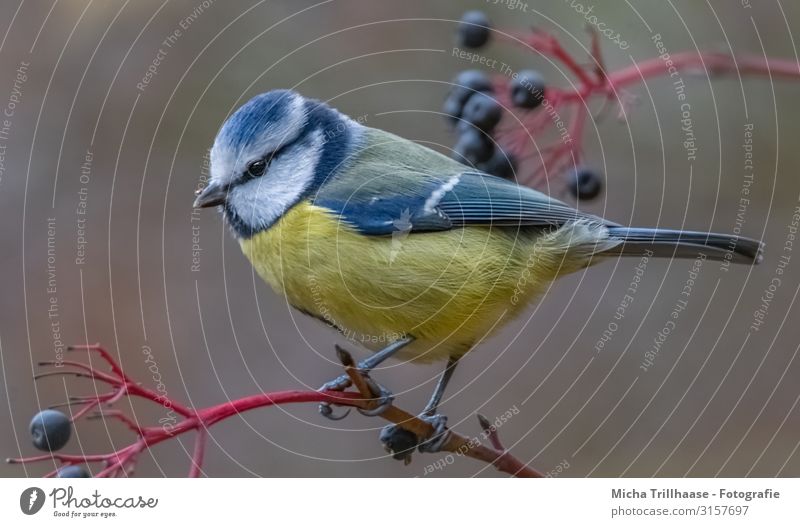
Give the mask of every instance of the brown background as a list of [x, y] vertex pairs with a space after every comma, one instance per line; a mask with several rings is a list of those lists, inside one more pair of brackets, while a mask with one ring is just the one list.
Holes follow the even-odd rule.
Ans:
[[[335, 334], [291, 310], [256, 278], [215, 212], [191, 223], [191, 202], [206, 152], [224, 116], [250, 96], [276, 87], [295, 87], [377, 127], [448, 148], [453, 140], [438, 115], [448, 79], [468, 65], [451, 56], [454, 24], [465, 7], [483, 7], [501, 29], [523, 30], [531, 24], [559, 32], [570, 51], [582, 55], [584, 19], [565, 2], [531, 2], [526, 13], [485, 2], [335, 0], [315, 7], [309, 2], [217, 2], [195, 19], [168, 51], [148, 87], [136, 89], [163, 42], [201, 2], [135, 2], [33, 2], [0, 4], [0, 35], [9, 29], [0, 51], [0, 105], [5, 106], [20, 60], [31, 64], [12, 120], [0, 190], [1, 350], [0, 451], [4, 457], [33, 452], [26, 425], [38, 408], [93, 389], [88, 383], [31, 382], [33, 362], [53, 358], [47, 273], [47, 221], [55, 217], [57, 303], [64, 342], [104, 342], [136, 377], [153, 387], [141, 346], [150, 346], [168, 394], [198, 407], [264, 390], [317, 386], [340, 372], [332, 362]], [[644, 354], [668, 318], [692, 262], [651, 262], [631, 309], [602, 353], [593, 346], [612, 319], [637, 261], [610, 262], [559, 282], [541, 302], [463, 361], [443, 409], [460, 432], [477, 433], [476, 411], [493, 418], [516, 406], [519, 411], [500, 431], [516, 454], [546, 472], [562, 466], [564, 476], [798, 475], [798, 337], [796, 296], [800, 261], [791, 261], [760, 330], [747, 336], [753, 313], [772, 278], [798, 196], [798, 84], [733, 76], [712, 80], [685, 72], [699, 151], [690, 180], [673, 88], [661, 77], [629, 90], [641, 100], [626, 124], [609, 116], [586, 129], [586, 160], [607, 173], [607, 192], [584, 208], [621, 222], [731, 231], [735, 223], [743, 171], [743, 126], [755, 124], [755, 182], [742, 233], [764, 238], [769, 249], [763, 266], [720, 271], [717, 263], [704, 266], [686, 310], [648, 373], [638, 370]], [[205, 469], [212, 476], [420, 476], [437, 456], [418, 456], [409, 468], [387, 459], [376, 440], [378, 420], [355, 416], [335, 424], [321, 419], [312, 405], [255, 411], [214, 427]], [[627, 52], [602, 39], [609, 69], [656, 55], [643, 18], [673, 52], [698, 48], [796, 59], [792, 36], [800, 21], [796, 2], [760, 2], [748, 9], [736, 2], [636, 1], [636, 12], [622, 2], [596, 1], [595, 14], [632, 44]], [[439, 367], [406, 365], [381, 372], [379, 380], [395, 389], [404, 408], [421, 409]], [[185, 475], [191, 441], [161, 445], [140, 460], [139, 475]], [[83, 423], [67, 449], [100, 452], [131, 439], [119, 424]], [[494, 43], [483, 52], [515, 67], [539, 67], [554, 84], [567, 85], [567, 75], [541, 57]], [[93, 153], [87, 203], [87, 263], [75, 266], [79, 178], [87, 149]], [[493, 475], [495, 471], [459, 458], [435, 476]], [[162, 409], [124, 402], [118, 406], [148, 424], [164, 416]], [[200, 271], [192, 272], [192, 226], [200, 227]], [[0, 467], [2, 476], [41, 474], [47, 467]]]

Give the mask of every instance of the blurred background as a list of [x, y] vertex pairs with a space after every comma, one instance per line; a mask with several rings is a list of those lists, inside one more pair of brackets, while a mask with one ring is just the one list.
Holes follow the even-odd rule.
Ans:
[[[36, 361], [55, 359], [59, 344], [103, 342], [131, 374], [153, 390], [160, 379], [169, 396], [198, 408], [261, 391], [316, 387], [340, 373], [332, 346], [343, 338], [294, 311], [256, 277], [215, 211], [192, 216], [193, 191], [204, 182], [207, 150], [226, 115], [258, 92], [289, 87], [325, 101], [368, 124], [448, 150], [454, 138], [439, 113], [451, 77], [470, 65], [453, 55], [455, 25], [465, 9], [484, 9], [498, 30], [524, 32], [535, 26], [557, 33], [570, 53], [586, 58], [586, 18], [569, 2], [461, 2], [336, 0], [317, 3], [302, 1], [134, 1], [4, 2], [0, 4], [0, 106], [8, 112], [0, 123], [0, 263], [3, 275], [0, 315], [0, 453], [5, 457], [35, 453], [26, 427], [38, 409], [95, 389], [84, 380], [31, 380]], [[684, 72], [698, 151], [689, 171], [679, 106], [671, 80], [661, 75], [628, 90], [639, 102], [620, 123], [615, 108], [585, 128], [585, 160], [607, 176], [604, 194], [580, 207], [619, 222], [731, 232], [735, 228], [768, 244], [765, 261], [754, 269], [706, 263], [694, 281], [687, 305], [647, 371], [640, 368], [690, 279], [691, 261], [650, 261], [623, 320], [613, 318], [636, 272], [637, 259], [612, 261], [559, 281], [543, 299], [462, 361], [442, 410], [459, 433], [478, 434], [477, 412], [494, 419], [512, 410], [499, 434], [518, 457], [555, 476], [800, 476], [797, 298], [800, 264], [792, 254], [792, 217], [798, 205], [800, 83], [763, 77], [705, 77]], [[422, 476], [440, 456], [418, 455], [408, 467], [387, 457], [376, 438], [383, 421], [355, 415], [335, 424], [320, 417], [314, 404], [255, 410], [213, 427], [204, 470], [209, 476]], [[659, 32], [670, 53], [700, 49], [797, 60], [794, 33], [800, 25], [800, 5], [793, 2], [618, 2], [595, 0], [593, 13], [631, 45], [625, 51], [603, 37], [600, 41], [609, 71], [659, 55], [650, 37]], [[410, 411], [421, 410], [441, 367], [403, 364], [380, 371], [379, 380], [398, 394], [398, 405]], [[136, 474], [182, 476], [188, 472], [191, 438], [162, 444], [141, 457]], [[81, 422], [66, 450], [100, 453], [134, 440], [117, 422]], [[569, 86], [570, 75], [540, 55], [494, 41], [480, 52], [517, 68], [538, 68], [552, 85]], [[496, 476], [494, 469], [458, 456], [429, 476]], [[165, 418], [164, 408], [123, 400], [116, 406], [146, 425]], [[743, 207], [745, 127], [752, 125], [753, 182]], [[0, 465], [2, 476], [40, 475], [53, 467]], [[612, 322], [617, 329], [599, 352], [595, 347]], [[564, 198], [557, 178], [551, 181], [553, 192]]]

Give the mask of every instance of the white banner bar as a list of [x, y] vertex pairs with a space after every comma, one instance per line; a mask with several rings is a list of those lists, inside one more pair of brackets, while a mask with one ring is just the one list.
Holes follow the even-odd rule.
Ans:
[[411, 525], [479, 525], [483, 526], [563, 524], [584, 521], [589, 525], [684, 525], [688, 522], [706, 525], [800, 525], [800, 479], [560, 479], [524, 480], [506, 479], [195, 479], [136, 479], [102, 480], [0, 479], [0, 517], [2, 525], [97, 524], [120, 526], [165, 525], [169, 522], [186, 526], [188, 521], [211, 525], [234, 521], [241, 525], [355, 525], [376, 523], [382, 527], [407, 527]]

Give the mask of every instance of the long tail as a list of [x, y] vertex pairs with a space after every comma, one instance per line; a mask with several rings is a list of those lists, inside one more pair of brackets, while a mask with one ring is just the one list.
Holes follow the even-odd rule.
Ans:
[[756, 264], [760, 263], [763, 257], [763, 243], [752, 239], [731, 235], [702, 232], [646, 228], [608, 227], [609, 238], [622, 240], [623, 243], [607, 252], [628, 255], [641, 255], [646, 250], [652, 251], [654, 256], [663, 257], [696, 258], [701, 252], [711, 259], [732, 261], [737, 263]]

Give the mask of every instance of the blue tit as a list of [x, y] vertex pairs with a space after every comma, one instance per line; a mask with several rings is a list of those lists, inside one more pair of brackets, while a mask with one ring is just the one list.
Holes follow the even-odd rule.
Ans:
[[751, 264], [761, 261], [761, 242], [730, 235], [662, 229], [625, 227], [576, 209], [532, 189], [472, 169], [426, 147], [381, 130], [363, 126], [324, 103], [285, 89], [256, 96], [231, 115], [220, 129], [211, 148], [211, 183], [197, 196], [194, 207], [218, 206], [245, 254], [260, 276], [299, 311], [321, 320], [378, 353], [367, 363], [370, 367], [389, 356], [420, 362], [450, 360], [424, 415], [433, 416], [458, 358], [513, 318], [557, 277], [618, 256], [704, 257]]

